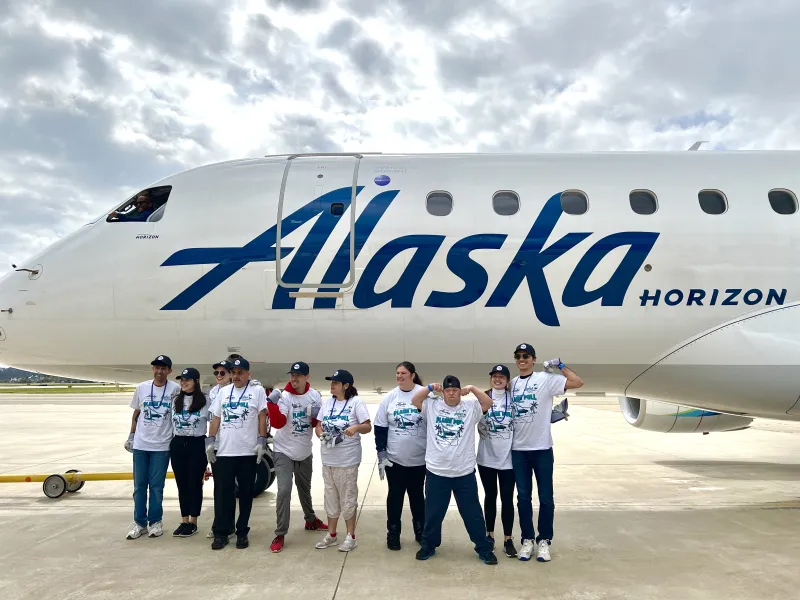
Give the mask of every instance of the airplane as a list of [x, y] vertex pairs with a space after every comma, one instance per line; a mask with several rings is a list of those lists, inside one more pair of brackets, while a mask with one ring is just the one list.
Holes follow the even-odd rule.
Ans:
[[[151, 357], [164, 353], [175, 359], [175, 371], [196, 365], [210, 382], [211, 364], [235, 351], [250, 359], [253, 375], [266, 385], [282, 383], [291, 361], [305, 360], [318, 382], [340, 367], [354, 374], [357, 388], [385, 391], [394, 387], [395, 365], [410, 359], [427, 383], [455, 373], [464, 382], [489, 385], [489, 366], [504, 361], [514, 372], [513, 349], [521, 342], [533, 343], [538, 361], [559, 357], [582, 377], [585, 395], [617, 395], [624, 418], [633, 426], [652, 431], [705, 433], [747, 428], [754, 418], [800, 420], [799, 225], [800, 154], [793, 152], [720, 152], [620, 152], [533, 154], [428, 154], [324, 153], [282, 155], [228, 161], [186, 170], [152, 183], [6, 275], [0, 282], [0, 363], [59, 376], [133, 384], [150, 378]], [[149, 192], [155, 211], [144, 221], [119, 221], [111, 212], [130, 214], [140, 191]]]

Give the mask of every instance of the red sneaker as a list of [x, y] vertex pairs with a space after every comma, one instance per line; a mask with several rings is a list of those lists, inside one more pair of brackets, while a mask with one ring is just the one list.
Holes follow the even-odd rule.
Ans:
[[270, 548], [273, 553], [277, 553], [281, 551], [283, 547], [284, 543], [284, 536], [280, 535], [275, 537], [271, 544]]
[[320, 530], [327, 531], [329, 526], [318, 518], [315, 518], [314, 521], [306, 521], [305, 526], [305, 530]]

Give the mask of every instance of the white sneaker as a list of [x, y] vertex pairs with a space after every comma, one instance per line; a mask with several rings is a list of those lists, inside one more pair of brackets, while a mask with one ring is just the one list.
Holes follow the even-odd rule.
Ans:
[[534, 540], [523, 539], [522, 546], [518, 556], [520, 561], [529, 561], [533, 552], [534, 548]]
[[163, 533], [163, 525], [161, 521], [154, 523], [148, 527], [148, 533], [149, 537], [153, 538], [161, 536]]
[[328, 533], [326, 533], [325, 537], [320, 541], [316, 543], [315, 547], [318, 549], [324, 549], [339, 544], [339, 540], [338, 536], [333, 537]]
[[550, 562], [551, 558], [549, 551], [549, 543], [545, 540], [541, 540], [538, 545], [537, 557], [537, 561], [542, 562]]
[[340, 546], [338, 551], [348, 552], [356, 548], [358, 544], [356, 539], [354, 538], [348, 533], [346, 537], [344, 542]]
[[127, 534], [127, 539], [132, 540], [142, 536], [146, 531], [146, 529], [138, 524], [139, 523], [134, 522], [129, 530]]
[[209, 539], [213, 539], [215, 537], [214, 534], [213, 529], [210, 529], [205, 537]]

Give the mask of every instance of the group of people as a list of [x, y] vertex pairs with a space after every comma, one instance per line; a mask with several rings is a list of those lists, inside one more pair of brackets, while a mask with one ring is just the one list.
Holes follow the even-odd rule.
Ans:
[[[357, 548], [358, 469], [362, 459], [361, 436], [374, 428], [367, 407], [358, 394], [352, 374], [342, 368], [324, 379], [330, 382], [330, 394], [325, 398], [309, 384], [310, 368], [305, 362], [292, 363], [287, 373], [289, 380], [284, 389], [267, 390], [250, 376], [250, 363], [238, 354], [212, 365], [217, 383], [206, 396], [201, 390], [199, 370], [187, 367], [177, 378], [179, 384], [168, 380], [173, 365], [169, 357], [161, 354], [152, 361], [153, 379], [137, 385], [131, 405], [134, 411], [126, 449], [134, 454], [134, 521], [127, 538], [163, 535], [162, 505], [167, 466], [171, 461], [178, 492], [182, 521], [172, 535], [185, 538], [195, 534], [202, 505], [203, 476], [209, 462], [214, 476], [214, 520], [209, 534], [212, 549], [223, 549], [235, 535], [237, 548], [247, 548], [256, 469], [267, 453], [268, 426], [274, 430], [273, 451], [277, 485], [275, 536], [270, 547], [272, 552], [282, 551], [289, 531], [292, 483], [297, 489], [307, 530], [326, 532], [315, 548], [337, 547], [344, 552]], [[487, 564], [496, 564], [494, 531], [499, 483], [504, 554], [524, 560], [549, 561], [554, 521], [552, 423], [566, 417], [566, 402], [554, 406], [554, 397], [584, 385], [581, 379], [558, 359], [544, 362], [544, 372], [534, 373], [535, 353], [531, 344], [518, 344], [513, 355], [519, 375], [513, 378], [508, 367], [499, 363], [489, 371], [490, 387], [484, 391], [449, 374], [442, 382], [424, 385], [412, 362], [401, 362], [396, 369], [397, 387], [387, 393], [377, 409], [374, 425], [379, 475], [387, 480], [387, 548], [400, 551], [401, 522], [404, 500], [408, 494], [418, 560], [429, 559], [440, 545], [442, 525], [452, 494], [478, 557]], [[326, 523], [315, 515], [311, 495], [313, 434], [320, 440]], [[512, 540], [515, 486], [522, 539], [519, 554]], [[535, 474], [539, 500], [538, 536], [533, 527], [532, 482]], [[486, 495], [483, 508], [478, 497], [476, 466]], [[337, 528], [340, 517], [345, 521], [346, 536], [342, 542]], [[235, 519], [237, 494], [240, 516]]]

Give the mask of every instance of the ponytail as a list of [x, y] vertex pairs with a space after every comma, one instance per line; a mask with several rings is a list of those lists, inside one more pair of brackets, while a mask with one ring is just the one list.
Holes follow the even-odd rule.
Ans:
[[404, 361], [397, 365], [396, 369], [400, 368], [401, 366], [408, 370], [413, 376], [413, 382], [417, 385], [423, 385], [422, 380], [419, 375], [416, 371], [414, 364], [408, 361]]

